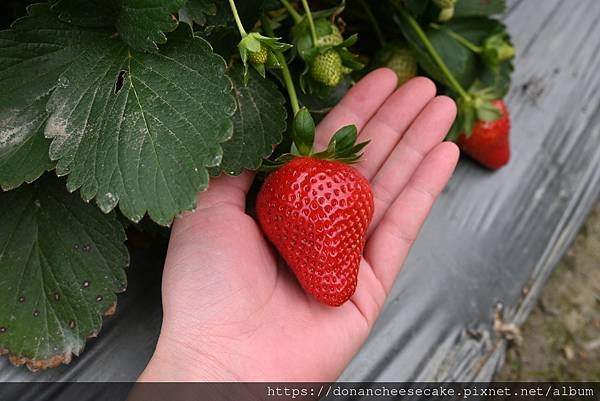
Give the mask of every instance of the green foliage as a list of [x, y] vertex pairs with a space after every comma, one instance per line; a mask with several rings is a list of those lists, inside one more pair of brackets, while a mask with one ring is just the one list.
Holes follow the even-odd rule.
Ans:
[[85, 340], [99, 332], [103, 314], [113, 312], [117, 299], [115, 294], [125, 290], [126, 280], [124, 269], [128, 263], [127, 251], [124, 245], [125, 235], [114, 214], [106, 215], [91, 205], [85, 203], [76, 195], [67, 193], [61, 180], [47, 176], [32, 184], [0, 195], [0, 271], [0, 349], [6, 349], [21, 363], [28, 363], [32, 369], [69, 361], [72, 354], [78, 355], [84, 347]]
[[244, 169], [257, 170], [261, 165], [262, 159], [271, 155], [274, 146], [282, 141], [282, 134], [286, 129], [287, 112], [284, 106], [285, 99], [277, 87], [272, 81], [263, 79], [256, 71], [250, 71], [246, 84], [244, 80], [244, 72], [242, 66], [236, 65], [228, 72], [234, 84], [234, 92], [237, 104], [237, 109], [233, 119], [233, 135], [230, 141], [223, 144], [224, 156], [220, 166], [215, 170], [234, 175], [240, 174]]
[[[400, 66], [396, 71], [407, 79], [415, 74], [415, 58], [420, 71], [436, 81], [441, 91], [455, 98], [461, 109], [450, 138], [454, 138], [481, 119], [490, 120], [498, 114], [491, 102], [509, 92], [514, 52], [504, 25], [492, 17], [505, 9], [504, 0], [458, 0], [448, 20], [440, 23], [440, 1], [424, 0], [310, 2], [334, 8], [314, 10], [314, 36], [304, 9], [291, 0], [295, 12], [285, 8], [279, 0], [236, 0], [237, 22], [229, 0], [49, 0], [29, 7], [28, 14], [0, 33], [0, 246], [0, 310], [0, 349], [14, 354], [13, 362], [26, 362], [32, 369], [53, 366], [80, 352], [87, 337], [98, 333], [102, 316], [116, 301], [115, 293], [124, 290], [126, 257], [122, 227], [137, 221], [168, 227], [178, 213], [195, 208], [196, 193], [209, 187], [211, 175], [238, 175], [246, 169], [271, 171], [297, 154], [311, 154], [316, 120], [337, 103], [361, 75], [362, 64]], [[356, 163], [366, 143], [356, 143], [357, 128], [351, 125], [337, 131], [327, 149], [312, 156]], [[391, 45], [403, 50], [391, 65], [385, 50]]]
[[510, 87], [510, 76], [513, 70], [514, 50], [504, 24], [488, 16], [504, 11], [505, 5], [504, 1], [456, 1], [456, 11], [450, 20], [442, 24], [428, 20], [427, 10], [417, 10], [407, 2], [406, 4], [391, 0], [395, 20], [404, 38], [412, 47], [420, 67], [428, 75], [442, 85], [448, 94], [455, 98], [459, 107], [457, 119], [447, 139], [455, 140], [462, 132], [470, 134], [476, 120], [498, 114], [491, 104], [492, 100], [499, 99], [506, 95]]
[[84, 200], [95, 198], [102, 211], [109, 212], [120, 202], [120, 210], [133, 221], [139, 221], [146, 211], [156, 223], [168, 224], [178, 212], [194, 208], [197, 192], [208, 185], [207, 167], [217, 166], [222, 158], [222, 148], [218, 145], [231, 137], [232, 125], [229, 116], [235, 111], [235, 104], [229, 92], [231, 83], [224, 77], [225, 65], [220, 57], [214, 55], [206, 42], [199, 38], [193, 38], [186, 27], [182, 27], [159, 54], [134, 53], [119, 43], [108, 43], [102, 50], [97, 44], [87, 57], [80, 57], [77, 63], [62, 74], [59, 83], [48, 104], [51, 115], [46, 128], [46, 136], [53, 139], [50, 151], [51, 158], [58, 160], [57, 171], [59, 175], [69, 174], [68, 187], [71, 191], [80, 188]]
[[44, 129], [46, 121], [45, 115], [39, 115], [37, 119], [29, 120], [20, 114], [2, 117], [0, 141], [6, 141], [0, 145], [1, 150], [0, 155], [0, 189], [9, 190], [16, 188], [25, 182], [29, 183], [34, 181], [42, 175], [44, 171], [51, 169], [55, 165], [51, 161], [48, 154], [49, 142], [44, 137]]
[[476, 16], [490, 16], [500, 14], [504, 12], [506, 8], [506, 4], [505, 0], [460, 0], [456, 2], [455, 9], [455, 18], [471, 17]]
[[123, 40], [132, 48], [139, 51], [158, 52], [157, 44], [162, 44], [166, 43], [167, 39], [164, 33], [174, 31], [178, 25], [178, 21], [173, 14], [179, 10], [186, 2], [186, 0], [120, 0], [120, 12], [116, 22], [116, 27]]
[[193, 22], [199, 25], [204, 25], [207, 21], [207, 16], [213, 16], [217, 14], [217, 9], [214, 1], [210, 0], [188, 0], [184, 8], [187, 13]]
[[[167, 39], [164, 33], [173, 31], [178, 27], [178, 22], [174, 15], [178, 10], [186, 4], [186, 0], [89, 0], [85, 1], [77, 0], [51, 0], [50, 3], [60, 20], [67, 23], [84, 27], [115, 27], [122, 39], [133, 49], [140, 51], [154, 52], [158, 51], [157, 44], [166, 43]], [[196, 0], [189, 3], [188, 8], [194, 12], [194, 16], [199, 17], [202, 12], [211, 13], [211, 2]]]
[[110, 0], [90, 0], [86, 1], [76, 0], [50, 0], [50, 4], [60, 20], [67, 23], [83, 27], [109, 27], [115, 24], [117, 18], [119, 13], [119, 5], [116, 1]]

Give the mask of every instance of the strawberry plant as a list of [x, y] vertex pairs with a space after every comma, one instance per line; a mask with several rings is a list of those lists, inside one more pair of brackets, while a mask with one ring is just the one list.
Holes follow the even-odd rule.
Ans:
[[[8, 354], [12, 362], [35, 370], [66, 364], [83, 350], [87, 338], [98, 335], [104, 316], [116, 312], [117, 294], [126, 290], [127, 233], [169, 226], [178, 214], [195, 208], [197, 193], [208, 188], [212, 176], [237, 175], [246, 170], [263, 171], [258, 180], [267, 179], [255, 205], [260, 224], [307, 291], [326, 304], [339, 306], [354, 292], [360, 254], [373, 209], [369, 186], [349, 165], [356, 161], [365, 144], [355, 144], [357, 128], [350, 126], [335, 134], [327, 151], [312, 153], [313, 124], [366, 72], [383, 66], [395, 70], [401, 84], [417, 74], [427, 75], [459, 104], [459, 116], [449, 137], [489, 168], [498, 168], [508, 161], [508, 112], [501, 100], [509, 91], [514, 51], [504, 25], [492, 16], [504, 12], [504, 0], [386, 0], [381, 2], [313, 0], [164, 0], [50, 0], [21, 9], [18, 1], [0, 5], [2, 29], [0, 35], [0, 216], [0, 354]], [[347, 233], [342, 244], [331, 244], [323, 261], [320, 252], [298, 255], [277, 239], [286, 234], [302, 242], [302, 232], [289, 232], [286, 220], [306, 211], [329, 217], [320, 234], [333, 230]], [[299, 171], [315, 176], [292, 193], [285, 193], [287, 201], [272, 190]], [[345, 228], [333, 227], [336, 214], [362, 216]], [[334, 200], [319, 197], [320, 185], [343, 194]], [[504, 148], [489, 146], [493, 139]], [[357, 200], [350, 208], [348, 199]]]

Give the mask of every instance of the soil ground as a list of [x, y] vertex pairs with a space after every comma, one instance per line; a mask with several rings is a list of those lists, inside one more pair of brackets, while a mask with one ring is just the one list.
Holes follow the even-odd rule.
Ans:
[[496, 381], [600, 381], [600, 205], [598, 205], [579, 234], [574, 243], [550, 279], [537, 305], [522, 328], [523, 342], [521, 346], [510, 348], [503, 368], [496, 376]]

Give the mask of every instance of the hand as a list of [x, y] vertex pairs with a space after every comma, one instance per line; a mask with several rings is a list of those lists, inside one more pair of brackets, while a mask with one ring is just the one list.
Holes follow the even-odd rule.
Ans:
[[333, 381], [338, 377], [366, 339], [382, 308], [395, 279], [436, 198], [447, 183], [456, 165], [459, 153], [455, 144], [442, 142], [455, 117], [456, 109], [453, 101], [446, 97], [435, 97], [435, 85], [426, 78], [415, 78], [396, 91], [396, 76], [391, 70], [381, 69], [370, 74], [357, 84], [327, 116], [317, 129], [316, 147], [323, 149], [334, 132], [345, 125], [356, 124], [360, 132], [360, 140], [371, 140], [357, 169], [371, 182], [375, 200], [375, 215], [369, 231], [355, 295], [340, 308], [324, 306], [305, 294], [264, 237], [256, 221], [245, 213], [245, 198], [253, 179], [251, 172], [238, 177], [220, 177], [212, 182], [209, 190], [198, 195], [198, 209], [177, 219], [173, 227], [163, 278], [163, 325], [154, 356], [140, 379], [144, 381]]

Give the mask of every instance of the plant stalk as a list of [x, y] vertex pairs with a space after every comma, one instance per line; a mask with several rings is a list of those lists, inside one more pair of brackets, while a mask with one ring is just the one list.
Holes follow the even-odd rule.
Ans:
[[311, 33], [312, 40], [313, 42], [313, 46], [317, 46], [318, 37], [315, 26], [313, 17], [307, 0], [302, 0], [302, 2], [309, 25]]
[[[286, 60], [285, 57], [281, 51], [273, 51], [274, 54], [282, 68], [282, 74], [285, 86], [287, 90], [294, 117], [300, 109], [298, 98], [293, 79]], [[266, 33], [271, 37], [276, 37], [270, 21], [267, 17], [263, 16], [261, 19], [262, 25]]]
[[237, 27], [242, 38], [244, 38], [249, 35], [248, 34], [244, 28], [237, 9], [235, 2], [235, 0], [229, 0], [230, 7], [232, 11]]
[[471, 42], [463, 36], [449, 29], [444, 29], [439, 25], [433, 22], [430, 26], [435, 29], [440, 31], [443, 29], [448, 35], [471, 51], [477, 54], [482, 53], [482, 48], [478, 46]]
[[414, 18], [404, 10], [402, 6], [396, 4], [396, 6], [403, 17], [409, 24], [415, 33], [419, 38], [434, 61], [440, 69], [454, 91], [458, 93], [460, 97], [470, 102], [471, 97], [449, 70], [447, 66], [433, 46], [425, 33]]
[[288, 0], [279, 0], [282, 4], [287, 10], [290, 15], [296, 24], [300, 23], [301, 22], [303, 18], [289, 2]]

